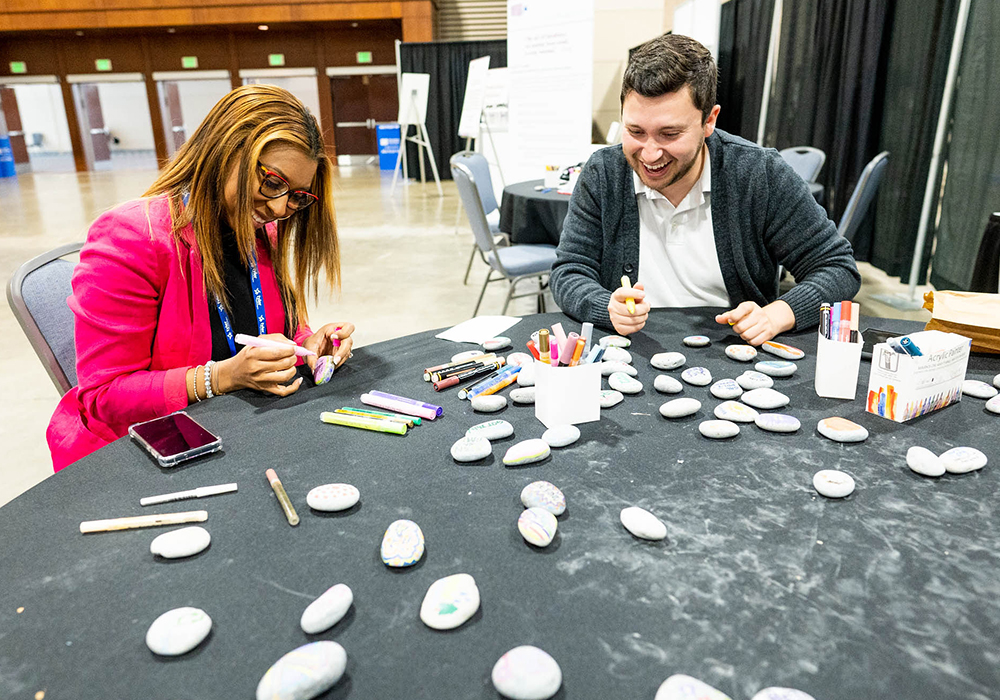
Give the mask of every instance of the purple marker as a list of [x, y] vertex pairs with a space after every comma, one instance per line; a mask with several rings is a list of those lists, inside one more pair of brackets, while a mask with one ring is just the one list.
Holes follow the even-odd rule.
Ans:
[[429, 410], [434, 411], [437, 416], [441, 416], [443, 413], [443, 408], [435, 405], [422, 402], [412, 399], [395, 395], [389, 393], [376, 391], [367, 392], [372, 396], [380, 397], [413, 405], [422, 407]]

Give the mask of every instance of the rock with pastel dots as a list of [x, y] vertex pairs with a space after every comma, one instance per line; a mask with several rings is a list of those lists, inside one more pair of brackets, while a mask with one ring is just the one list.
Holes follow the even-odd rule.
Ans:
[[753, 360], [757, 357], [757, 350], [750, 345], [734, 344], [726, 347], [725, 351], [726, 355], [732, 359], [743, 362], [749, 362]]
[[710, 345], [711, 341], [707, 336], [699, 335], [685, 337], [682, 342], [685, 346], [692, 347], [704, 347]]
[[328, 512], [334, 512], [346, 510], [354, 506], [360, 500], [360, 492], [354, 485], [340, 483], [334, 483], [314, 487], [307, 495], [307, 503], [309, 507], [319, 511]]

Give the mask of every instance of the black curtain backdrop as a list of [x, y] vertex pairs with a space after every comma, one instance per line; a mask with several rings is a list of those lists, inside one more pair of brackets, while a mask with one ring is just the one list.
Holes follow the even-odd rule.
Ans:
[[[903, 283], [908, 283], [938, 116], [945, 82], [958, 6], [957, 0], [928, 0], [924, 2], [899, 2], [895, 8], [887, 74], [881, 142], [881, 148], [891, 153], [877, 204], [875, 230], [870, 262], [891, 276], [900, 276]], [[927, 235], [917, 282], [924, 285], [931, 257], [933, 235]], [[931, 233], [935, 216], [932, 210]]]
[[[818, 0], [814, 2], [786, 3], [783, 10], [781, 44], [777, 77], [773, 86], [765, 142], [779, 149], [794, 146], [812, 146], [822, 149], [828, 157], [818, 180], [825, 186], [827, 207], [835, 221], [839, 221], [865, 164], [878, 153], [892, 11], [896, 0]], [[857, 259], [868, 260], [872, 245], [870, 211], [868, 221], [853, 241]]]
[[[400, 64], [402, 73], [429, 73], [430, 78], [426, 125], [429, 139], [441, 179], [452, 179], [448, 163], [452, 154], [464, 149], [465, 141], [458, 136], [458, 132], [470, 60], [490, 55], [490, 69], [507, 67], [507, 55], [506, 40], [482, 41], [404, 43], [400, 44]], [[410, 143], [407, 154], [410, 177], [419, 177], [418, 148]], [[416, 131], [411, 126], [410, 135]], [[427, 178], [432, 178], [428, 168]]]
[[[947, 159], [948, 168], [930, 280], [937, 289], [969, 290], [983, 234], [992, 212], [1000, 210], [1000, 123], [1000, 49], [996, 43], [1000, 28], [1000, 4], [990, 0], [974, 0], [971, 5], [954, 102], [951, 136]], [[996, 292], [996, 279], [992, 291]]]
[[732, 0], [721, 7], [720, 39], [718, 57], [719, 76], [718, 103], [721, 107], [718, 123], [719, 128], [754, 142], [756, 142], [766, 68], [774, 0]]

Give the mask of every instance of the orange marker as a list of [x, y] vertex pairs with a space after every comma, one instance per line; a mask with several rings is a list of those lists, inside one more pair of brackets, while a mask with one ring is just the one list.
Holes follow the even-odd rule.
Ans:
[[576, 343], [576, 346], [572, 354], [569, 366], [576, 366], [579, 362], [582, 356], [587, 341], [583, 338], [579, 338]]

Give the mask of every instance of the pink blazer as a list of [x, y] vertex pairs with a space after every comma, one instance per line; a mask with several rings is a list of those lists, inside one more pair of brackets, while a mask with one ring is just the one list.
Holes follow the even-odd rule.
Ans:
[[[129, 425], [169, 414], [188, 405], [185, 375], [190, 367], [206, 363], [211, 357], [211, 330], [200, 255], [190, 226], [183, 232], [184, 244], [174, 239], [167, 198], [163, 196], [124, 203], [99, 217], [91, 227], [72, 278], [73, 293], [67, 301], [74, 313], [78, 384], [61, 399], [46, 431], [55, 472], [126, 434]], [[284, 308], [273, 267], [265, 242], [258, 240], [257, 253], [268, 331], [279, 332], [284, 328]], [[298, 344], [312, 334], [308, 327], [301, 324], [293, 338]], [[274, 241], [277, 229], [268, 228], [268, 236]]]

